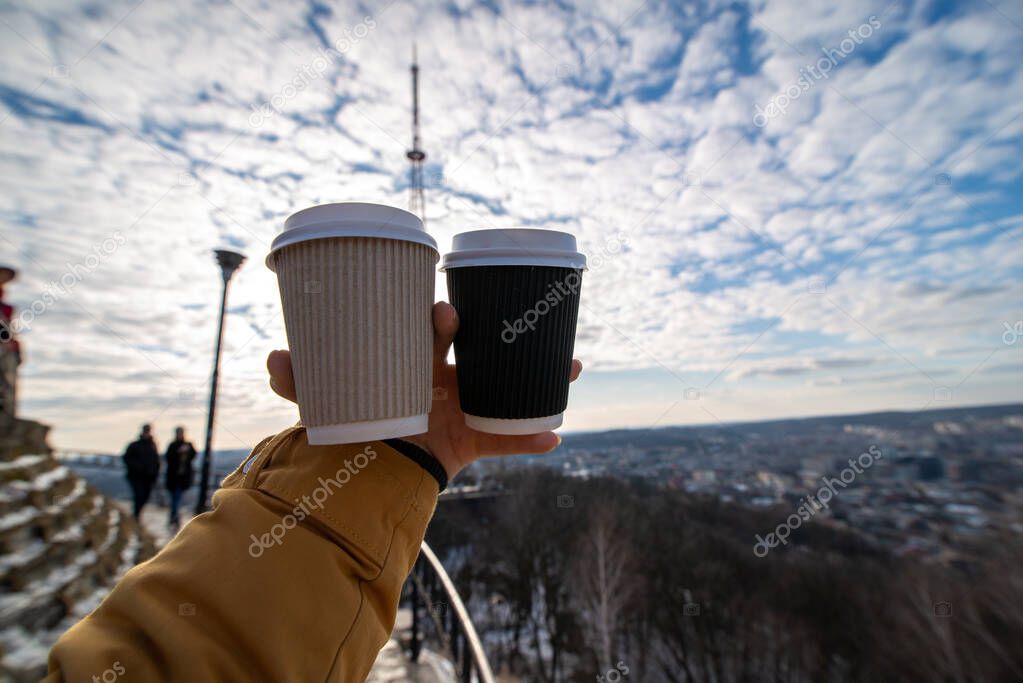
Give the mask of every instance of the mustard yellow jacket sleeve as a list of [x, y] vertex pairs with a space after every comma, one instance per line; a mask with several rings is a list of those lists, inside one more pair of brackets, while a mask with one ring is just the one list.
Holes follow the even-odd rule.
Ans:
[[342, 446], [309, 446], [301, 427], [289, 429], [261, 443], [213, 497], [213, 510], [192, 520], [157, 556], [129, 571], [99, 607], [60, 638], [50, 652], [46, 682], [149, 681], [329, 681], [362, 682], [393, 628], [401, 588], [415, 560], [438, 495], [438, 482], [418, 465], [382, 442]]

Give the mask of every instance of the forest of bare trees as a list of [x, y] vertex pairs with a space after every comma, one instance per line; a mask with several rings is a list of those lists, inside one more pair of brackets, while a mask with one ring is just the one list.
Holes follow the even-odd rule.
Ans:
[[762, 558], [753, 554], [754, 535], [777, 525], [776, 512], [750, 509], [653, 487], [643, 482], [568, 478], [547, 469], [531, 468], [502, 476], [508, 495], [482, 501], [443, 503], [428, 534], [467, 599], [494, 666], [531, 682], [625, 680], [645, 683], [771, 681], [1023, 681], [1023, 549], [1017, 537], [986, 540], [977, 547], [986, 561], [954, 569], [892, 557], [855, 536], [818, 523], [801, 526], [789, 544]]

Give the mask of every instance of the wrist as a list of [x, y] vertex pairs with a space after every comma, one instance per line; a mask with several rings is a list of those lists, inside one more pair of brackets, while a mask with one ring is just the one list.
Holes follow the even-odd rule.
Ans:
[[434, 447], [430, 442], [429, 433], [424, 433], [405, 437], [401, 437], [401, 439], [422, 448], [441, 464], [445, 471], [448, 481], [454, 478], [458, 472], [462, 469], [462, 465], [443, 456], [443, 449]]
[[437, 482], [440, 492], [445, 489], [451, 475], [444, 463], [439, 460], [428, 446], [427, 442], [420, 436], [403, 437], [383, 440], [386, 444], [417, 464]]

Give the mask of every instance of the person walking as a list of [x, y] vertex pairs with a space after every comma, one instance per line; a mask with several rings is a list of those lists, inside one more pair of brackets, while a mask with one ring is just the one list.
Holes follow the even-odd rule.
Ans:
[[160, 460], [156, 444], [153, 438], [151, 425], [145, 424], [142, 428], [139, 439], [129, 445], [124, 453], [124, 460], [126, 471], [126, 477], [132, 489], [134, 505], [134, 518], [139, 521], [142, 508], [147, 503], [159, 474]]
[[175, 431], [175, 439], [169, 445], [165, 454], [165, 484], [170, 497], [170, 508], [168, 525], [174, 529], [180, 528], [179, 510], [182, 496], [192, 485], [194, 476], [193, 463], [196, 456], [196, 451], [192, 443], [186, 440], [184, 427], [178, 426]]

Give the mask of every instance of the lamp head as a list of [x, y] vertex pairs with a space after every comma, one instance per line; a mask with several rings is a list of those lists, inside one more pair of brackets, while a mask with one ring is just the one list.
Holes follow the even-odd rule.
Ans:
[[226, 283], [237, 269], [245, 261], [246, 257], [239, 253], [228, 250], [215, 250], [215, 254], [217, 259], [218, 264], [221, 268], [224, 281]]

